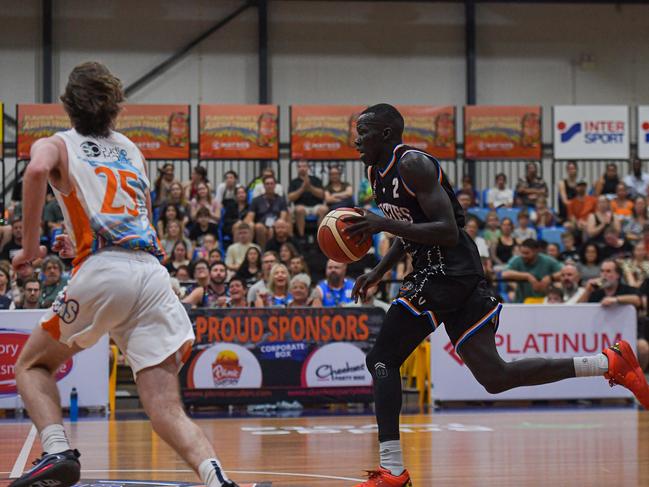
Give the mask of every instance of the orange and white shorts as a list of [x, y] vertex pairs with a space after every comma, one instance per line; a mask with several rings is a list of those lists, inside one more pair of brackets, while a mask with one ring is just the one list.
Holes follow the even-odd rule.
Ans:
[[41, 327], [47, 331], [57, 340], [70, 346], [76, 345], [84, 349], [92, 346], [107, 332], [127, 358], [135, 376], [142, 369], [159, 364], [173, 354], [177, 354], [179, 365], [188, 354], [195, 337], [190, 320], [183, 306], [172, 290], [167, 270], [150, 253], [111, 248], [104, 250], [87, 258], [41, 320]]

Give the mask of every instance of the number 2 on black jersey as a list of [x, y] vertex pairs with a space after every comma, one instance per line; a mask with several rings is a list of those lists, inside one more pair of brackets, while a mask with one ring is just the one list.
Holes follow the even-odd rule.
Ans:
[[393, 196], [395, 199], [399, 198], [398, 190], [399, 186], [399, 182], [398, 178], [394, 178], [392, 181], [393, 185]]

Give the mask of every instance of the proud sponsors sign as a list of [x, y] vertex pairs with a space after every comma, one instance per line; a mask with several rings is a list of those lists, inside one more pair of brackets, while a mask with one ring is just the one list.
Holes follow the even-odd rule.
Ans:
[[[79, 405], [83, 407], [106, 407], [108, 403], [108, 337], [104, 336], [94, 346], [79, 353], [62, 365], [57, 372], [56, 377], [63, 407], [68, 407], [70, 392], [73, 386], [77, 388]], [[16, 362], [33, 329], [38, 323], [45, 310], [22, 310], [20, 311], [0, 311], [0, 322], [2, 326], [0, 330], [0, 409], [11, 409], [20, 406], [16, 385], [15, 374]]]
[[629, 123], [629, 110], [627, 106], [612, 106], [553, 106], [553, 131], [554, 153], [555, 159], [598, 159], [602, 160], [611, 159], [628, 159], [630, 146]]
[[[502, 358], [508, 362], [532, 357], [559, 358], [593, 355], [623, 338], [633, 344], [636, 340], [636, 310], [630, 306], [607, 308], [594, 305], [508, 305], [503, 308], [496, 340], [497, 349]], [[610, 388], [607, 381], [600, 377], [575, 378], [538, 386], [517, 388], [495, 395], [489, 394], [476, 380], [453, 348], [446, 335], [438, 331], [431, 336], [432, 354], [432, 381], [434, 385], [432, 395], [434, 401], [471, 400], [522, 400], [564, 399], [629, 398], [633, 395], [623, 387]]]
[[374, 343], [384, 317], [384, 311], [374, 308], [305, 308], [301, 309], [260, 309], [198, 310], [191, 314], [196, 334], [196, 340], [189, 360], [181, 372], [184, 400], [188, 403], [232, 404], [292, 400], [311, 402], [364, 401], [369, 402], [372, 398], [371, 377], [365, 365], [365, 355]]
[[649, 159], [649, 106], [639, 106], [637, 112], [637, 121], [638, 125], [637, 129], [638, 139], [638, 157], [641, 159]]

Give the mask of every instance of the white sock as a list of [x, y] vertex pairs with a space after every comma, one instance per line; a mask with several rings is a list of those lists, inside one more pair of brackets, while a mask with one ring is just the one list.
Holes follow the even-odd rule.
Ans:
[[210, 458], [205, 460], [200, 464], [198, 469], [200, 477], [206, 487], [221, 487], [225, 482], [229, 481], [229, 479], [223, 470], [218, 459], [214, 458]]
[[380, 463], [381, 467], [390, 470], [391, 474], [395, 476], [401, 475], [405, 469], [403, 462], [401, 446], [399, 440], [390, 440], [392, 441], [380, 442]]
[[71, 449], [66, 435], [62, 424], [53, 424], [44, 428], [40, 433], [40, 437], [43, 451], [49, 454], [58, 453]]
[[576, 377], [603, 376], [608, 370], [608, 357], [602, 353], [593, 356], [577, 357], [573, 358]]

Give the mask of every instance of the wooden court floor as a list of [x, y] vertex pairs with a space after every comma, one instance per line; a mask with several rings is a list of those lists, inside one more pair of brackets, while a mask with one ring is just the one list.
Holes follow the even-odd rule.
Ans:
[[[404, 415], [402, 419], [404, 454], [415, 487], [432, 486], [649, 486], [649, 413], [625, 408], [619, 409], [481, 411]], [[329, 416], [296, 418], [201, 419], [197, 420], [216, 447], [223, 464], [235, 480], [242, 482], [272, 482], [272, 486], [353, 486], [362, 476], [362, 470], [377, 465], [377, 444], [373, 416]], [[146, 420], [113, 421], [101, 419], [92, 419], [66, 425], [72, 444], [82, 452], [82, 479], [131, 479], [199, 482], [167, 445], [157, 438]], [[24, 447], [32, 426], [27, 420], [20, 422], [0, 421], [0, 478], [7, 479], [11, 471], [20, 467], [21, 450], [29, 450], [27, 464], [41, 452], [37, 438], [31, 449]]]

